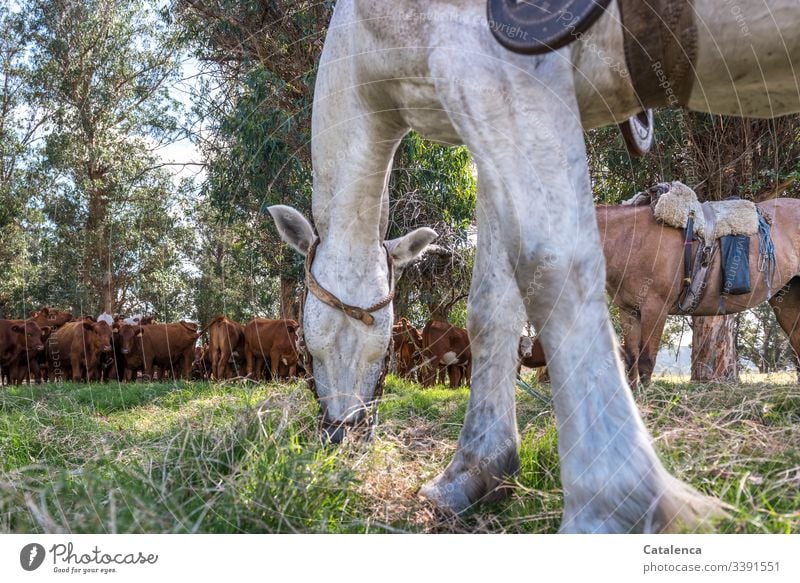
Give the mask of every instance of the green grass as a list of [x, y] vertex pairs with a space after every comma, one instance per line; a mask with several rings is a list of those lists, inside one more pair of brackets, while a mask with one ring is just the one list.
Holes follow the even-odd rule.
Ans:
[[[468, 514], [455, 518], [441, 515], [416, 495], [419, 486], [444, 468], [454, 452], [470, 391], [422, 387], [390, 376], [374, 440], [334, 447], [321, 444], [316, 429], [317, 405], [303, 383], [260, 385], [249, 383], [210, 384], [206, 383], [103, 385], [68, 384], [0, 388], [0, 532], [507, 532], [551, 533], [558, 529], [562, 506], [554, 415], [549, 404], [517, 390], [522, 465], [511, 497], [501, 502], [480, 505]], [[635, 395], [665, 463], [673, 474], [735, 507], [730, 518], [720, 525], [722, 532], [800, 532], [800, 391], [787, 379], [750, 378], [740, 385], [698, 385], [675, 379], [658, 381]]]

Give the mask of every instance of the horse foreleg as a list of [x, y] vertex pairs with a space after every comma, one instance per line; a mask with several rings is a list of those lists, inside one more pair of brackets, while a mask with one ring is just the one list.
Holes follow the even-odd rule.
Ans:
[[637, 309], [627, 308], [620, 308], [620, 318], [622, 327], [624, 362], [629, 384], [631, 388], [636, 388], [639, 381], [639, 358], [641, 349], [642, 327], [641, 315]]
[[433, 79], [472, 78], [477, 85], [502, 85], [505, 99], [499, 102], [488, 92], [475, 91], [465, 84], [437, 84], [445, 108], [475, 157], [479, 178], [478, 247], [469, 301], [468, 326], [475, 366], [468, 410], [455, 457], [445, 472], [421, 491], [443, 505], [460, 511], [481, 498], [496, 496], [505, 476], [519, 468], [514, 383], [520, 330], [526, 317], [539, 329], [551, 374], [564, 500], [563, 532], [651, 532], [674, 528], [679, 522], [691, 527], [717, 505], [670, 476], [660, 462], [625, 381], [605, 298], [605, 264], [593, 205], [579, 110], [574, 100], [570, 65], [555, 54], [540, 58], [536, 80], [528, 70], [505, 67], [500, 78], [496, 59], [453, 60], [451, 52], [430, 56]]
[[652, 307], [646, 307], [642, 308], [641, 325], [641, 347], [638, 360], [638, 375], [642, 384], [646, 385], [650, 383], [662, 337], [667, 315], [666, 303], [657, 300]]

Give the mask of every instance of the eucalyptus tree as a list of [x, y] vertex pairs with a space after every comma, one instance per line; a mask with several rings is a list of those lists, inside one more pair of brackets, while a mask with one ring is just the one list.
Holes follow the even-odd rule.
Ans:
[[32, 186], [27, 168], [30, 162], [32, 148], [41, 127], [47, 118], [46, 112], [32, 103], [30, 80], [32, 72], [29, 61], [31, 46], [29, 22], [21, 9], [12, 10], [10, 3], [2, 0], [0, 12], [0, 314], [7, 316], [15, 314], [20, 310], [24, 297], [22, 293], [24, 279], [29, 266], [27, 260], [28, 223], [37, 216], [28, 209], [27, 204]]
[[74, 308], [84, 311], [104, 310], [111, 312], [143, 301], [128, 294], [156, 272], [155, 263], [164, 271], [181, 268], [178, 256], [183, 252], [164, 242], [187, 240], [180, 230], [185, 227], [172, 213], [177, 188], [161, 165], [157, 150], [174, 139], [177, 129], [174, 101], [168, 93], [179, 72], [179, 47], [172, 28], [153, 0], [22, 0], [31, 21], [33, 88], [38, 103], [51, 112], [38, 171], [49, 179], [50, 190], [39, 193], [48, 224], [45, 234], [51, 239], [42, 262], [51, 265], [42, 286], [57, 289], [70, 298]]

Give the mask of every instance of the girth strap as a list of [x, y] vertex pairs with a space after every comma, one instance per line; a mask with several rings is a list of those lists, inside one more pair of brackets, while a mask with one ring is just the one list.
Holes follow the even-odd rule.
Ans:
[[686, 105], [691, 93], [694, 76], [693, 69], [697, 54], [697, 29], [693, 7], [693, 0], [618, 0], [623, 28], [625, 57], [633, 86], [644, 109], [667, 106]]

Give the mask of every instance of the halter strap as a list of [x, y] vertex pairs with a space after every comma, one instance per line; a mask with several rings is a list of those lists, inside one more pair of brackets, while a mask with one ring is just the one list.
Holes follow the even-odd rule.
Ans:
[[385, 307], [393, 300], [395, 291], [394, 270], [393, 260], [388, 250], [384, 247], [386, 254], [389, 273], [389, 294], [381, 300], [366, 308], [362, 308], [344, 303], [340, 299], [320, 285], [312, 273], [311, 268], [320, 239], [318, 237], [310, 247], [305, 260], [305, 277], [307, 290], [324, 303], [363, 323], [368, 326], [372, 326], [374, 322], [373, 312]]

